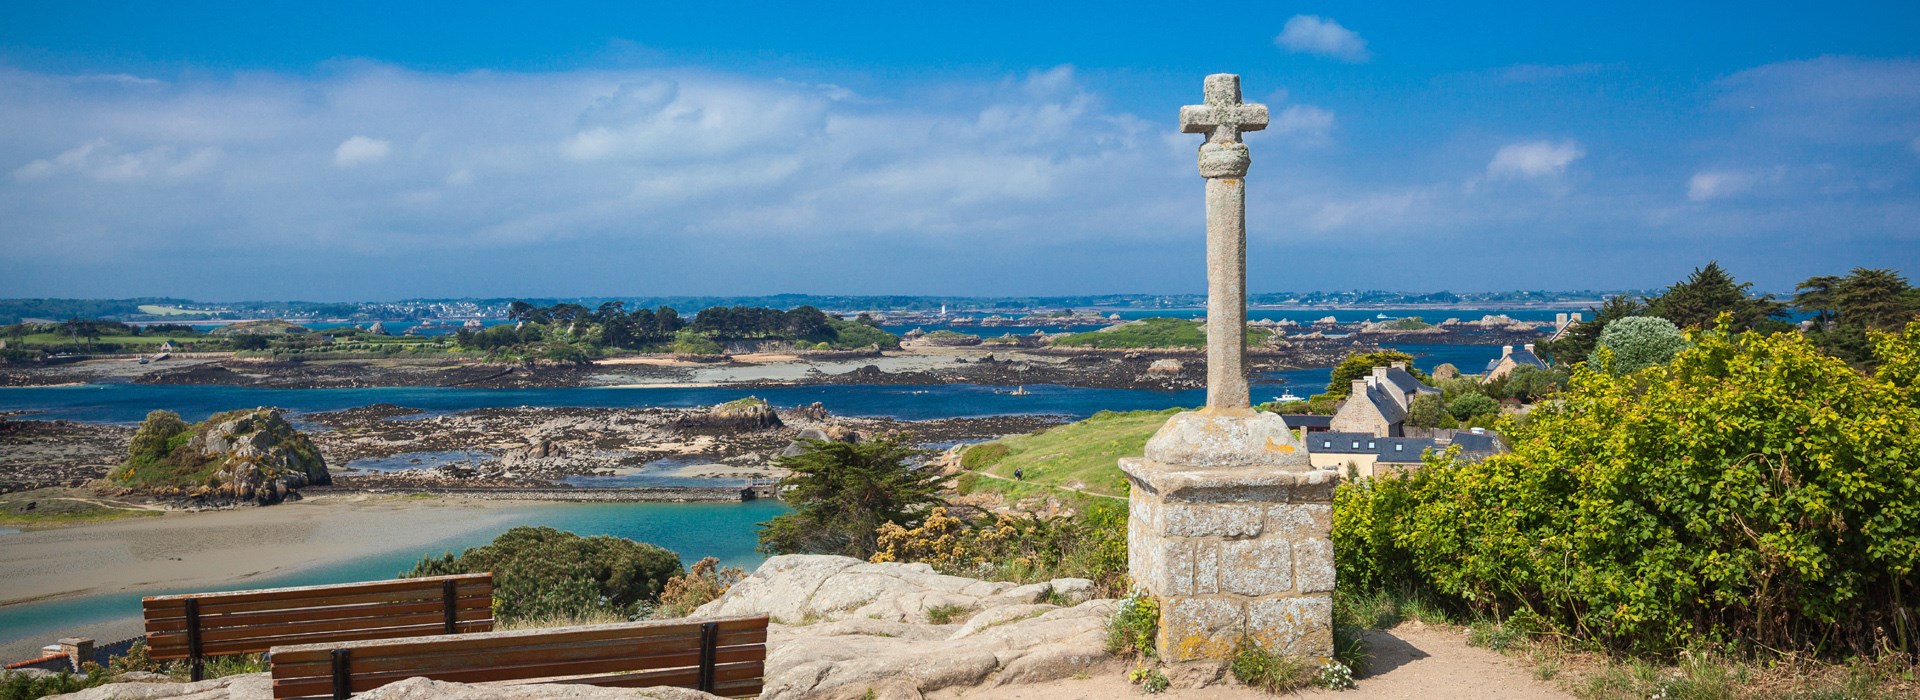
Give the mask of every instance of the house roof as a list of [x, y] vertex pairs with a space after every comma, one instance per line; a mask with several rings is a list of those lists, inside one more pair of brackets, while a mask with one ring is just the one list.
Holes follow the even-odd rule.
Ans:
[[1383, 387], [1369, 386], [1366, 392], [1366, 398], [1389, 424], [1403, 422], [1406, 417], [1406, 412]]
[[1504, 451], [1495, 434], [1487, 433], [1479, 434], [1468, 432], [1454, 434], [1452, 444], [1462, 447], [1463, 453], [1476, 454], [1492, 454]]
[[1438, 449], [1437, 442], [1431, 438], [1414, 438], [1378, 437], [1365, 433], [1343, 432], [1325, 432], [1308, 436], [1307, 445], [1309, 453], [1332, 454], [1368, 454], [1383, 462], [1417, 462], [1427, 450]]
[[1288, 428], [1296, 430], [1300, 428], [1316, 428], [1325, 429], [1331, 426], [1332, 416], [1305, 414], [1282, 414], [1283, 421]]
[[1437, 394], [1442, 393], [1439, 389], [1426, 385], [1408, 371], [1397, 367], [1392, 367], [1387, 370], [1385, 374], [1386, 379], [1407, 395], [1412, 396], [1424, 393], [1431, 394]]
[[[1518, 365], [1530, 365], [1544, 369], [1549, 366], [1531, 351], [1521, 348], [1513, 351], [1509, 357]], [[1495, 358], [1488, 363], [1487, 371], [1491, 371], [1498, 366], [1503, 358]]]

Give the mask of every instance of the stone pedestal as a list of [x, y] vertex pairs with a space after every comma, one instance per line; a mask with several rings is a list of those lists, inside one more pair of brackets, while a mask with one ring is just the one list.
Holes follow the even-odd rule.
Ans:
[[1276, 415], [1247, 410], [1206, 410], [1175, 415], [1148, 444], [1145, 457], [1122, 459], [1120, 465], [1130, 482], [1129, 567], [1134, 584], [1159, 599], [1161, 613], [1158, 644], [1160, 657], [1171, 662], [1229, 658], [1243, 637], [1272, 652], [1319, 661], [1332, 655], [1332, 606], [1335, 572], [1330, 534], [1335, 471], [1310, 467], [1304, 447]]

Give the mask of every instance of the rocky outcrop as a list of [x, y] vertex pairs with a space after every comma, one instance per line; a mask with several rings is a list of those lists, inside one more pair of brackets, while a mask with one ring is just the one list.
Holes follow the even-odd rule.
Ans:
[[[354, 695], [357, 700], [553, 700], [707, 700], [719, 697], [706, 693], [682, 688], [607, 688], [569, 684], [480, 685], [438, 681], [415, 677]], [[230, 676], [193, 683], [169, 682], [126, 682], [106, 684], [74, 693], [48, 697], [63, 700], [272, 700], [271, 678], [267, 672]]]
[[869, 563], [837, 556], [790, 555], [772, 558], [720, 598], [696, 610], [695, 617], [767, 613], [775, 622], [770, 633], [765, 700], [836, 700], [875, 696], [912, 698], [944, 688], [1037, 683], [1069, 677], [1115, 660], [1105, 651], [1105, 628], [1118, 602], [1092, 599], [1094, 585], [1085, 579], [1060, 579], [1026, 586], [937, 574], [926, 564]]
[[778, 429], [784, 425], [776, 412], [765, 400], [754, 397], [747, 397], [714, 406], [705, 413], [685, 416], [676, 423], [676, 427], [684, 429], [735, 431], [754, 431]]
[[1183, 363], [1178, 360], [1170, 358], [1164, 358], [1162, 359], [1154, 360], [1149, 366], [1147, 370], [1148, 374], [1165, 375], [1179, 375], [1184, 369]]
[[331, 476], [321, 455], [306, 435], [294, 429], [281, 409], [265, 407], [217, 414], [191, 427], [169, 412], [155, 412], [145, 421], [130, 445], [128, 461], [108, 475], [111, 484], [165, 498], [183, 498], [197, 505], [223, 505], [237, 503], [273, 504], [297, 495], [299, 487], [331, 484]]

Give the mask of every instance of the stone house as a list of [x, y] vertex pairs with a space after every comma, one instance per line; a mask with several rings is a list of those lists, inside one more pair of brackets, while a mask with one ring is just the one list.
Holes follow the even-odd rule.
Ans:
[[1404, 433], [1404, 423], [1413, 399], [1422, 394], [1440, 395], [1440, 390], [1423, 383], [1408, 372], [1404, 362], [1397, 362], [1388, 367], [1374, 367], [1369, 375], [1353, 380], [1350, 395], [1335, 413], [1329, 425], [1331, 431], [1369, 434], [1378, 437], [1401, 437]]
[[1489, 362], [1482, 378], [1482, 383], [1490, 382], [1506, 376], [1521, 366], [1531, 366], [1543, 369], [1548, 365], [1534, 354], [1534, 344], [1526, 343], [1521, 350], [1517, 350], [1511, 345], [1503, 346], [1501, 357]]
[[1409, 472], [1420, 468], [1424, 454], [1429, 450], [1443, 449], [1436, 440], [1429, 438], [1381, 437], [1365, 433], [1341, 432], [1326, 432], [1310, 435], [1306, 441], [1311, 465], [1318, 468], [1333, 468], [1344, 477], [1365, 478], [1392, 472]]

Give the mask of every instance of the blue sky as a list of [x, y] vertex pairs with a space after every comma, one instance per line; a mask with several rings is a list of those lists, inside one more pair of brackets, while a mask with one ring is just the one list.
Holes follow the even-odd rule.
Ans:
[[174, 295], [207, 299], [750, 293], [1056, 294], [1203, 290], [1198, 136], [1178, 134], [1175, 117], [1209, 72], [1240, 72], [1248, 98], [1271, 106], [1274, 126], [1250, 136], [1250, 285], [1254, 290], [1614, 288], [1662, 286], [1712, 258], [1767, 290], [1863, 264], [1920, 272], [1920, 4], [1485, 4], [1281, 3], [1199, 10], [1119, 3], [755, 4], [540, 3], [538, 9], [504, 4], [312, 3], [39, 3], [0, 5], [0, 297]]

